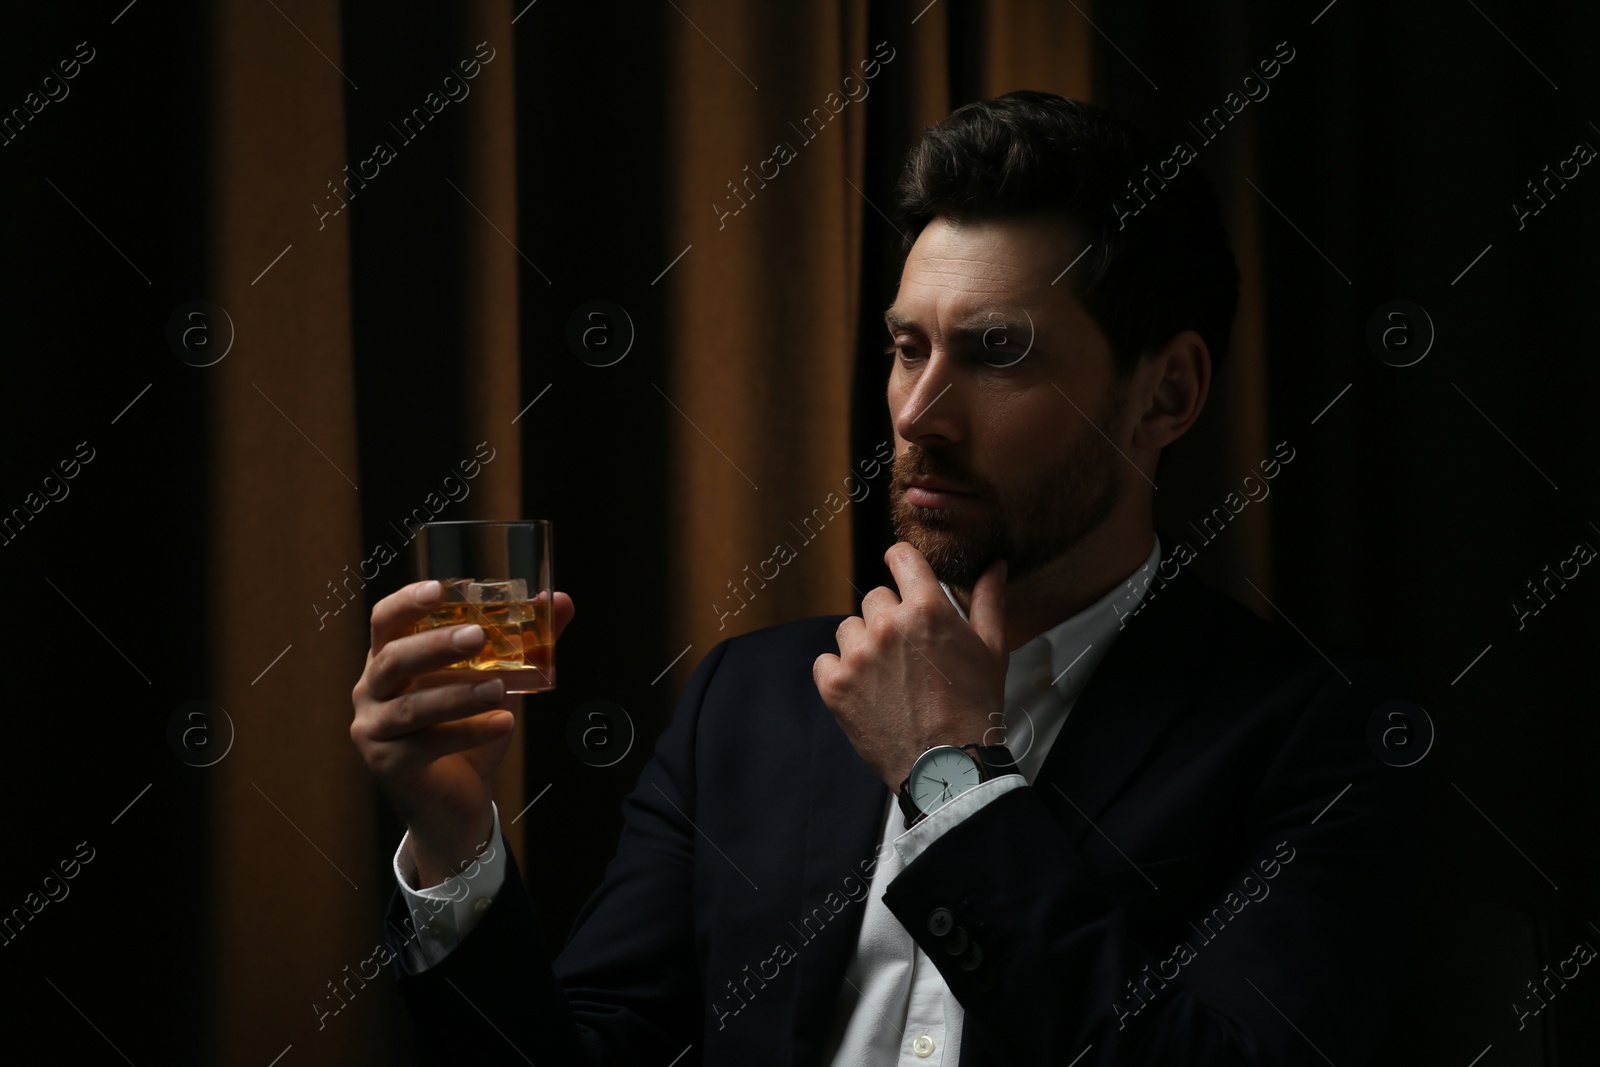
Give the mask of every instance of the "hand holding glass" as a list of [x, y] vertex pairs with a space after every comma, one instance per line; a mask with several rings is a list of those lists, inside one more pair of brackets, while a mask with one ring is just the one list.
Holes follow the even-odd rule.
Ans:
[[551, 525], [546, 519], [515, 522], [443, 522], [422, 524], [413, 545], [415, 570], [418, 580], [437, 579], [444, 593], [436, 609], [413, 626], [413, 632], [475, 623], [481, 626], [487, 639], [479, 652], [446, 668], [471, 682], [501, 678], [507, 693], [537, 693], [555, 689]]

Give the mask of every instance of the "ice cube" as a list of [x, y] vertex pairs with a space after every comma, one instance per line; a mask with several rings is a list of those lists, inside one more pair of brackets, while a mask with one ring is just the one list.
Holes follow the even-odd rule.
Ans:
[[469, 578], [450, 578], [441, 581], [443, 594], [442, 601], [459, 603], [468, 600], [467, 592], [473, 580]]
[[507, 603], [527, 600], [526, 582], [522, 579], [514, 579], [507, 581], [493, 581], [473, 582], [467, 585], [466, 598], [469, 603]]

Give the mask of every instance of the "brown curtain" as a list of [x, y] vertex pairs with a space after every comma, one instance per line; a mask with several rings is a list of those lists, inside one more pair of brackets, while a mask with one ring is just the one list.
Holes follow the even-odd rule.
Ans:
[[[848, 447], [853, 335], [859, 292], [863, 168], [864, 108], [849, 99], [842, 78], [871, 54], [865, 0], [812, 7], [765, 7], [757, 17], [751, 5], [725, 2], [682, 4], [683, 17], [669, 20], [664, 45], [668, 53], [668, 257], [684, 254], [664, 280], [668, 326], [662, 402], [675, 409], [667, 422], [672, 504], [666, 516], [671, 568], [669, 627], [688, 652], [673, 669], [680, 686], [701, 656], [721, 638], [795, 617], [844, 610], [851, 601], [849, 518], [834, 524], [842, 481], [853, 465]], [[797, 558], [764, 565], [779, 544], [793, 545]], [[782, 571], [770, 584], [761, 578], [782, 563]], [[802, 542], [791, 521], [816, 540]], [[702, 33], [715, 37], [720, 57]]]
[[[360, 575], [385, 559], [373, 551], [382, 542], [401, 554], [383, 568], [388, 589], [408, 580], [405, 523], [437, 508], [457, 461], [488, 456], [455, 518], [520, 516], [518, 253], [502, 234], [516, 234], [514, 49], [506, 4], [479, 4], [433, 16], [402, 52], [419, 75], [387, 89], [362, 49], [345, 44], [348, 27], [336, 2], [222, 5], [215, 14], [212, 288], [238, 329], [237, 351], [213, 370], [212, 609], [217, 694], [238, 727], [237, 743], [213, 780], [210, 967], [216, 978], [212, 1063], [266, 1062], [291, 1043], [302, 1062], [378, 1062], [399, 1046], [388, 977], [365, 981], [393, 880], [386, 858], [397, 838], [349, 741], [349, 692], [363, 660], [371, 598]], [[371, 154], [353, 152], [348, 120], [381, 109], [404, 127], [381, 132], [394, 157], [369, 181], [346, 181], [346, 164]], [[382, 303], [421, 299], [445, 326], [430, 337], [389, 338], [381, 322], [356, 322], [376, 286]], [[376, 208], [385, 183], [426, 192], [431, 224], [391, 245], [395, 222]], [[521, 851], [522, 749], [514, 747], [495, 785], [507, 832]], [[375, 252], [401, 257], [409, 243], [411, 282], [356, 277]], [[494, 57], [470, 80], [454, 67], [486, 41]], [[378, 349], [410, 342], [403, 359], [373, 358]], [[409, 470], [395, 471], [384, 455], [406, 456]], [[464, 82], [471, 97], [442, 104]]]
[[[339, 224], [320, 232], [307, 223], [306, 193], [338, 173], [344, 157], [340, 74], [313, 49], [264, 49], [261, 45], [297, 32], [277, 10], [241, 3], [221, 6], [215, 26], [217, 131], [212, 235], [216, 294], [236, 324], [239, 350], [211, 376], [215, 421], [211, 603], [218, 696], [238, 727], [237, 743], [213, 781], [210, 897], [217, 908], [208, 947], [217, 980], [214, 1043], [217, 1062], [236, 1063], [312, 1040], [305, 1023], [324, 986], [363, 957], [358, 936], [384, 892], [379, 870], [364, 861], [374, 829], [370, 791], [349, 760], [342, 682], [363, 648], [359, 602], [343, 610], [335, 624], [322, 628], [305, 605], [328, 593], [330, 609], [343, 603], [322, 586], [359, 555], [360, 511], [347, 231]], [[337, 4], [294, 4], [287, 16], [337, 57], [340, 34]], [[317, 1034], [334, 1058], [355, 1058], [362, 1042], [353, 1027]]]

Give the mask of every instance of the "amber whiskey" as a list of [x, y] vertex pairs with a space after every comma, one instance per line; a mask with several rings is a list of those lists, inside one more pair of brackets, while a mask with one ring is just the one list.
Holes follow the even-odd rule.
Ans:
[[472, 672], [471, 682], [501, 677], [508, 693], [531, 693], [552, 690], [555, 686], [550, 600], [528, 598], [523, 580], [492, 582], [454, 579], [445, 582], [445, 602], [414, 626], [413, 632], [473, 623], [481, 625], [488, 640], [476, 655], [452, 664], [448, 669]]

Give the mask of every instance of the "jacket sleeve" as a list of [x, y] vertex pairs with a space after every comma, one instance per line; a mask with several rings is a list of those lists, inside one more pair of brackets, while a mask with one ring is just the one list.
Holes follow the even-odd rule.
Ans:
[[[700, 1038], [703, 999], [694, 949], [692, 883], [694, 840], [696, 730], [703, 702], [728, 643], [724, 640], [702, 659], [633, 791], [623, 801], [624, 823], [617, 850], [597, 890], [587, 900], [559, 957], [553, 960], [517, 865], [507, 848], [506, 880], [479, 922], [441, 962], [417, 974], [402, 965], [404, 942], [413, 934], [398, 887], [391, 899], [386, 932], [398, 987], [414, 1019], [420, 1062], [431, 1063], [600, 1065], [664, 1064]], [[540, 857], [538, 841], [528, 842], [540, 877], [562, 877], [562, 865]], [[698, 1061], [697, 1051], [681, 1061], [683, 1067]]]
[[[966, 1010], [963, 1041], [981, 1045], [987, 1056], [967, 1061], [1003, 1065], [1245, 1065], [1335, 1063], [1348, 1067], [1370, 1062], [1404, 986], [1415, 916], [1421, 767], [1390, 767], [1368, 747], [1366, 725], [1374, 708], [1393, 693], [1393, 678], [1379, 666], [1385, 684], [1329, 672], [1304, 705], [1231, 831], [1238, 858], [1172, 925], [1181, 932], [1155, 945], [1092, 879], [1038, 786], [1019, 787], [995, 799], [941, 835], [890, 883], [884, 901], [937, 966]], [[954, 956], [953, 936], [973, 946]]]

